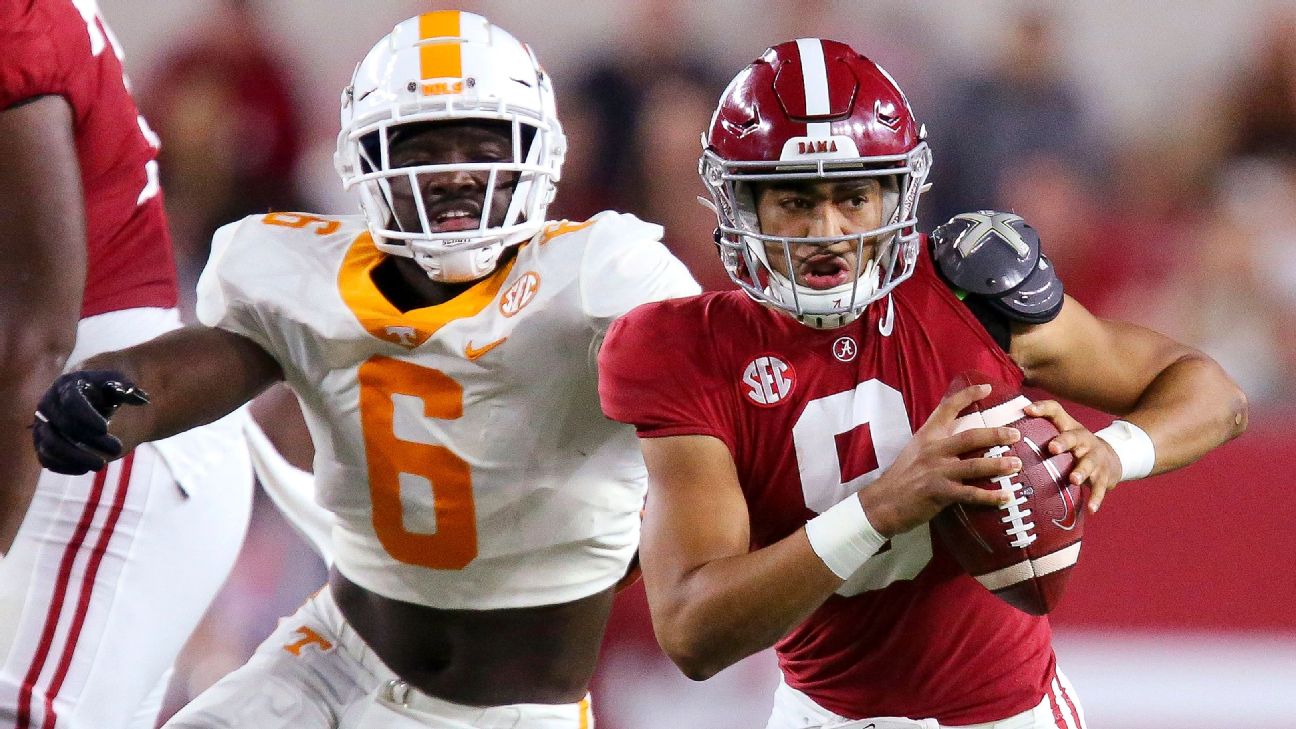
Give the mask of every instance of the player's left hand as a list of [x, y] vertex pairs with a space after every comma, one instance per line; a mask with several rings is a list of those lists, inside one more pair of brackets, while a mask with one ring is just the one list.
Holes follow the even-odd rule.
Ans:
[[1096, 513], [1104, 498], [1106, 492], [1112, 489], [1119, 483], [1122, 472], [1122, 466], [1116, 453], [1108, 443], [1099, 438], [1067, 413], [1056, 400], [1043, 400], [1029, 404], [1024, 410], [1030, 416], [1043, 417], [1051, 421], [1061, 433], [1048, 443], [1049, 454], [1054, 455], [1069, 451], [1076, 460], [1069, 478], [1070, 482], [1078, 486], [1088, 482], [1092, 491], [1087, 506], [1091, 513]]

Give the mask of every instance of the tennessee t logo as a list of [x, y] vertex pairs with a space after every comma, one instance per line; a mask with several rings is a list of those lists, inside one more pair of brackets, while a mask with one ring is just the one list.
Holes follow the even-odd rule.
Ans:
[[387, 326], [384, 331], [390, 338], [394, 338], [396, 343], [411, 348], [418, 345], [417, 336], [417, 332], [413, 327], [403, 326]]
[[300, 634], [304, 637], [296, 642], [284, 645], [283, 649], [295, 656], [300, 656], [302, 649], [313, 644], [318, 646], [320, 651], [328, 651], [333, 648], [333, 644], [310, 627], [303, 626], [298, 628], [294, 632]]

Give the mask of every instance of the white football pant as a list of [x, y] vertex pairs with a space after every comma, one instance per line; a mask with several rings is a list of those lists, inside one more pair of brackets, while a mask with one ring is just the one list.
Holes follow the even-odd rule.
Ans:
[[240, 411], [220, 421], [173, 438], [163, 449], [148, 443], [97, 473], [69, 477], [44, 470], [13, 547], [0, 561], [0, 726], [18, 729], [153, 729], [174, 661], [231, 570], [246, 532], [252, 501], [252, 470], [240, 427], [247, 413]]
[[1049, 691], [1036, 707], [999, 721], [957, 726], [939, 724], [935, 719], [917, 719], [898, 717], [873, 717], [857, 720], [848, 720], [821, 707], [805, 694], [789, 686], [781, 680], [775, 692], [772, 715], [765, 729], [907, 729], [1086, 729], [1083, 710], [1070, 683], [1059, 669], [1050, 685]]
[[563, 705], [525, 704], [486, 708], [462, 706], [428, 696], [402, 682], [383, 664], [343, 618], [327, 586], [290, 617], [283, 620], [245, 665], [224, 677], [169, 720], [165, 729], [594, 729], [589, 699]]

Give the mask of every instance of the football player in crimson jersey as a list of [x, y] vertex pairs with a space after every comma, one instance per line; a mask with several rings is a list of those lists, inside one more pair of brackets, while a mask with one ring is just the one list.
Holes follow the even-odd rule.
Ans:
[[923, 133], [900, 89], [881, 68], [841, 42], [802, 38], [772, 47], [731, 81], [712, 120], [700, 168], [718, 214], [720, 258], [740, 290], [642, 306], [612, 325], [600, 354], [600, 390], [606, 414], [637, 427], [651, 482], [640, 559], [659, 643], [689, 677], [702, 680], [760, 649], [776, 647], [782, 675], [769, 728], [842, 727], [1083, 727], [1079, 701], [1055, 663], [1047, 620], [1017, 611], [968, 577], [929, 532], [928, 520], [951, 503], [990, 504], [999, 496], [962, 484], [962, 480], [1013, 473], [1020, 462], [999, 458], [960, 459], [958, 454], [1018, 439], [1012, 429], [973, 429], [952, 435], [954, 414], [990, 390], [971, 387], [943, 397], [955, 374], [974, 368], [1004, 382], [1035, 386], [1123, 417], [1095, 435], [1051, 401], [1031, 405], [1030, 414], [1051, 418], [1061, 431], [1050, 450], [1070, 450], [1078, 461], [1071, 479], [1092, 486], [1091, 511], [1116, 482], [1181, 467], [1244, 430], [1246, 398], [1213, 361], [1192, 349], [1138, 326], [1097, 319], [1064, 293], [1032, 230], [1018, 217], [990, 211], [959, 216], [927, 238], [915, 230], [917, 207], [932, 160]]
[[126, 347], [179, 327], [176, 278], [155, 161], [158, 144], [129, 94], [117, 43], [92, 0], [30, 0], [0, 5], [0, 473], [0, 726], [122, 729], [154, 726], [173, 661], [234, 564], [250, 513], [252, 477], [238, 415], [168, 441], [143, 446], [110, 467], [84, 476], [38, 469], [28, 430], [41, 391], [67, 367], [99, 352]]
[[[273, 382], [286, 380], [301, 399], [316, 449], [314, 473], [319, 502], [333, 512], [330, 583], [265, 641], [248, 664], [224, 678], [167, 722], [176, 728], [509, 726], [521, 729], [582, 729], [593, 725], [587, 690], [615, 590], [637, 547], [646, 473], [632, 428], [601, 417], [594, 355], [611, 320], [641, 303], [699, 292], [687, 270], [661, 245], [662, 228], [610, 211], [582, 223], [545, 220], [567, 148], [549, 80], [529, 47], [475, 13], [438, 10], [401, 22], [364, 57], [343, 95], [336, 162], [345, 186], [360, 190], [363, 215], [325, 217], [294, 212], [252, 216], [218, 230], [199, 286], [198, 325], [138, 346], [96, 357], [59, 380], [41, 402], [35, 438], [45, 461], [70, 468], [94, 467], [105, 461], [105, 445], [124, 448], [197, 425], [234, 409]], [[149, 392], [151, 402], [129, 398], [132, 385]]]

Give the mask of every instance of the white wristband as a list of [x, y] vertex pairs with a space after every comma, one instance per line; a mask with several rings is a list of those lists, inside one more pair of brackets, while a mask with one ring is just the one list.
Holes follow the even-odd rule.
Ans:
[[1155, 451], [1153, 442], [1146, 432], [1132, 423], [1122, 420], [1115, 420], [1108, 426], [1096, 432], [1096, 436], [1102, 439], [1112, 447], [1121, 462], [1122, 470], [1121, 480], [1126, 481], [1145, 477], [1150, 474], [1155, 464]]
[[888, 540], [877, 532], [869, 521], [856, 494], [852, 494], [809, 521], [805, 528], [812, 548], [828, 568], [841, 579], [849, 579]]

